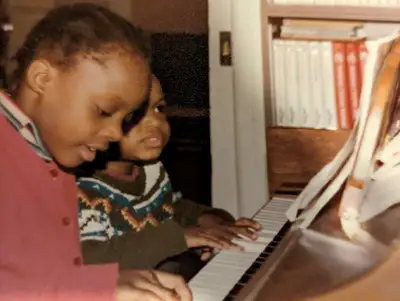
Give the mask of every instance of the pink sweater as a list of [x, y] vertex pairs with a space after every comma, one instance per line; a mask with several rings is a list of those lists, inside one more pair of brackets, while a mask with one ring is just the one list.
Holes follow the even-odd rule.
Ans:
[[0, 301], [15, 301], [92, 301], [111, 301], [116, 287], [118, 269], [117, 265], [87, 266], [82, 265], [77, 215], [78, 211], [76, 186], [74, 177], [63, 172], [53, 162], [47, 163], [36, 154], [34, 150], [0, 113], [0, 166]]

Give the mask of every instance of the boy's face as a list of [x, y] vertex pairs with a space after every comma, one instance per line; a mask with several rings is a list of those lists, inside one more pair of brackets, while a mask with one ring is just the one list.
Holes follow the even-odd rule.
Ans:
[[[66, 70], [50, 69], [47, 81], [40, 78], [40, 66], [31, 66], [27, 73], [27, 80], [33, 90], [41, 91], [35, 108], [30, 116], [39, 129], [42, 138], [47, 148], [57, 162], [61, 165], [69, 168], [78, 166], [85, 161], [92, 161], [95, 157], [96, 151], [108, 149], [109, 142], [119, 141], [122, 136], [122, 123], [125, 118], [146, 99], [149, 87], [149, 68], [147, 62], [139, 56], [134, 57], [120, 53], [106, 58], [102, 64], [93, 59], [78, 58], [76, 65]], [[35, 75], [37, 79], [32, 78]]]
[[146, 114], [140, 122], [128, 132], [128, 134], [122, 138], [120, 143], [122, 156], [125, 160], [151, 161], [158, 158], [169, 139], [170, 133], [170, 129], [164, 110], [166, 105], [160, 83], [155, 77], [153, 77], [151, 94], [150, 95], [149, 106]]

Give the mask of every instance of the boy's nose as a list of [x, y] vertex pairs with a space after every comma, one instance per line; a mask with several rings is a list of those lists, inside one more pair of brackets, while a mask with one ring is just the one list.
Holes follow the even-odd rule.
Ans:
[[162, 122], [160, 119], [155, 116], [148, 116], [145, 120], [145, 122], [149, 125], [156, 127], [159, 127]]

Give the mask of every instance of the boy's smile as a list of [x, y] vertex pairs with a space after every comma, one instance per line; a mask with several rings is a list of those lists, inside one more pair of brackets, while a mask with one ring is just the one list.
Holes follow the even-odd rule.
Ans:
[[164, 138], [161, 132], [159, 131], [153, 130], [145, 137], [141, 140], [141, 143], [143, 143], [144, 147], [149, 148], [163, 148], [165, 144]]

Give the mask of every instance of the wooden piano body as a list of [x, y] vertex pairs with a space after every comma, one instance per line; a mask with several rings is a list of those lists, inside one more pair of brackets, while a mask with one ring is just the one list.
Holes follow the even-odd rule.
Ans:
[[[265, 300], [278, 301], [305, 300], [314, 301], [349, 300], [378, 301], [400, 300], [400, 286], [398, 282], [400, 274], [400, 250], [397, 243], [400, 231], [400, 206], [394, 206], [363, 224], [363, 228], [384, 247], [384, 252], [361, 245], [353, 241], [345, 235], [339, 219], [339, 206], [342, 199], [343, 188], [334, 197], [309, 228], [299, 229], [293, 228], [266, 262], [241, 291], [235, 300], [246, 301], [261, 301]], [[335, 132], [292, 129], [288, 130], [274, 129], [268, 133], [269, 148], [270, 175], [273, 180], [271, 187], [279, 187], [280, 183], [288, 181], [306, 182], [325, 164], [330, 161], [343, 144], [347, 137], [348, 132]], [[400, 40], [398, 40], [390, 53], [397, 57], [392, 70], [392, 77], [376, 80], [374, 90], [381, 86], [380, 93], [373, 93], [373, 98], [380, 100], [382, 91], [390, 90], [388, 102], [386, 115], [382, 116], [382, 128], [380, 142], [382, 144], [391, 124], [399, 119], [393, 120], [394, 108], [398, 100], [398, 74], [400, 58]], [[371, 107], [375, 106], [373, 99]]]
[[[239, 301], [281, 301], [304, 300], [327, 301], [336, 300], [345, 301], [349, 300], [378, 301], [400, 300], [400, 287], [397, 282], [400, 274], [400, 250], [383, 258], [349, 241], [343, 233], [337, 216], [339, 193], [330, 206], [325, 209], [310, 228], [305, 230], [296, 230], [289, 233], [270, 257], [267, 262], [247, 284], [235, 300]], [[388, 245], [395, 239], [400, 231], [400, 212], [398, 208], [394, 208], [372, 220], [369, 224], [371, 231], [384, 242]], [[333, 296], [326, 296], [327, 292]]]

